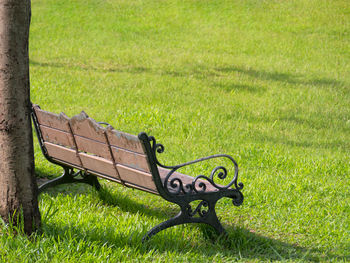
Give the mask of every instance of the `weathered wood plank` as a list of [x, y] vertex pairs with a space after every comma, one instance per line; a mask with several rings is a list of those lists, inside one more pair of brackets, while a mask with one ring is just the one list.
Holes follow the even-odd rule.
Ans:
[[[156, 195], [160, 195], [159, 194], [156, 189], [149, 189], [139, 185], [133, 184], [126, 182], [125, 181], [125, 185], [132, 188], [137, 189], [151, 193]], [[89, 171], [89, 173], [93, 174], [101, 178], [109, 180], [117, 183], [121, 183], [121, 181], [119, 179], [102, 174], [95, 171]]]
[[122, 180], [128, 183], [138, 185], [146, 188], [151, 190], [152, 191], [157, 191], [153, 179], [152, 175], [150, 173], [146, 173], [139, 170], [133, 169], [129, 167], [121, 165], [116, 165]]
[[35, 114], [38, 120], [39, 124], [54, 128], [68, 132], [69, 132], [69, 128], [68, 123], [69, 119], [64, 113], [56, 114], [39, 109], [39, 107], [34, 107]]
[[112, 162], [103, 158], [96, 156], [91, 155], [84, 153], [79, 153], [79, 155], [82, 161], [83, 165], [84, 168], [88, 170], [95, 171], [99, 173], [107, 175], [113, 177], [118, 178], [115, 167], [114, 166]]
[[132, 151], [143, 154], [145, 153], [144, 151], [141, 143], [137, 136], [122, 132], [111, 128], [107, 128], [107, 133], [109, 141], [112, 146], [114, 146]]
[[91, 119], [83, 110], [79, 115], [75, 115], [70, 119], [70, 123], [73, 133], [76, 135], [82, 136], [99, 142], [105, 143], [106, 139], [104, 133], [106, 129], [98, 124], [95, 120]]
[[109, 149], [108, 145], [100, 142], [83, 137], [79, 136], [75, 136], [75, 138], [77, 145], [79, 151], [83, 151], [84, 152], [89, 153], [105, 158], [110, 161], [112, 161], [112, 158]]
[[150, 169], [148, 163], [147, 157], [143, 154], [141, 154], [125, 150], [120, 148], [112, 147], [112, 150], [115, 161], [118, 164], [124, 165], [136, 169], [141, 170], [146, 172], [150, 172]]
[[44, 142], [44, 144], [48, 152], [48, 155], [56, 159], [58, 159], [64, 161], [68, 163], [71, 163], [79, 167], [81, 167], [81, 165], [79, 159], [76, 154], [76, 151], [72, 149], [71, 149], [61, 146], [47, 142]]
[[[157, 192], [152, 176], [150, 173], [149, 165], [141, 143], [136, 136], [118, 131], [111, 128], [105, 129], [83, 112], [70, 119], [62, 113], [59, 115], [43, 111], [36, 107], [37, 116], [44, 139], [49, 156], [65, 163], [70, 163], [76, 167], [80, 167], [94, 173], [111, 178], [115, 178], [115, 181], [119, 181], [118, 171], [124, 182], [132, 187], [147, 189], [152, 192]], [[105, 132], [107, 132], [109, 143], [113, 145], [112, 150], [113, 156], [117, 166], [115, 167], [107, 144]], [[78, 156], [75, 150], [60, 145], [68, 146], [74, 149], [75, 145], [72, 135], [70, 133], [71, 127], [79, 153]]]
[[60, 130], [52, 128], [50, 128], [46, 126], [40, 125], [40, 128], [44, 141], [52, 143], [70, 147], [70, 148], [74, 148], [75, 147], [73, 139], [71, 134], [67, 132]]
[[80, 170], [84, 170], [79, 163], [79, 165], [77, 165], [63, 161], [64, 160], [57, 159], [53, 157], [51, 157], [53, 161], [54, 160], [57, 163], [74, 168]]

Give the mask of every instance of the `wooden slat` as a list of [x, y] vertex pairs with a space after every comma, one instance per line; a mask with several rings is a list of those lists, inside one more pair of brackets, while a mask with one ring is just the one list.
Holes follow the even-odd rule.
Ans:
[[74, 148], [74, 143], [71, 134], [67, 132], [55, 129], [40, 125], [40, 128], [44, 141], [52, 143], [70, 147], [70, 148]]
[[[177, 172], [176, 172], [172, 174], [169, 180], [170, 181], [174, 178], [179, 178], [182, 180], [184, 187], [186, 184], [190, 184], [193, 182], [194, 178], [194, 177]], [[160, 167], [158, 167], [158, 170], [163, 184], [167, 174], [171, 171], [170, 170]], [[217, 189], [211, 185], [208, 181], [204, 180], [198, 180], [196, 184], [197, 185], [201, 182], [205, 183], [206, 187], [206, 191], [217, 191]], [[171, 189], [171, 187], [168, 187], [169, 191], [172, 192]], [[200, 189], [198, 186], [197, 189]]]
[[79, 151], [83, 151], [87, 153], [91, 153], [104, 158], [111, 161], [111, 155], [107, 144], [106, 144], [99, 142], [83, 137], [79, 136], [75, 136], [75, 138]]
[[147, 157], [143, 154], [141, 154], [133, 152], [118, 148], [112, 146], [112, 150], [115, 161], [118, 164], [124, 165], [136, 169], [141, 170], [146, 172], [150, 172], [150, 169], [148, 163]]
[[74, 150], [61, 146], [47, 142], [44, 143], [44, 144], [48, 152], [48, 155], [56, 159], [64, 161], [68, 163], [71, 163], [79, 167], [81, 166], [80, 163], [80, 162], [76, 154], [75, 150]]
[[105, 129], [105, 128], [101, 126], [94, 120], [88, 117], [86, 113], [82, 111], [79, 115], [74, 116], [70, 119], [70, 123], [73, 133], [76, 135], [82, 136], [99, 142], [105, 143], [106, 141], [104, 133]]
[[56, 114], [42, 110], [37, 107], [34, 107], [35, 113], [38, 120], [39, 124], [54, 128], [68, 132], [69, 132], [68, 120], [70, 119], [63, 113], [57, 114]]
[[110, 144], [117, 147], [144, 154], [144, 151], [141, 143], [137, 136], [122, 132], [111, 128], [107, 128], [107, 133]]
[[[114, 178], [115, 181], [119, 181], [117, 170], [124, 182], [131, 187], [138, 188], [155, 193], [157, 192], [149, 167], [148, 162], [141, 143], [137, 136], [132, 135], [115, 130], [111, 128], [105, 129], [83, 112], [70, 119], [62, 113], [59, 115], [41, 110], [34, 106], [43, 136], [46, 142], [44, 143], [48, 151], [49, 156], [61, 162], [71, 164], [79, 169], [85, 169], [102, 177]], [[105, 134], [106, 129], [109, 142], [114, 147], [111, 147], [114, 159], [117, 165], [115, 166], [111, 157]], [[75, 144], [72, 136], [70, 133], [70, 126], [79, 152], [78, 157], [76, 150], [61, 146], [59, 145], [65, 145], [74, 148]]]
[[68, 166], [72, 168], [75, 168], [80, 170], [84, 170], [79, 163], [79, 165], [77, 165], [63, 161], [64, 160], [57, 159], [53, 157], [51, 157], [52, 159], [53, 160], [58, 163], [62, 164], [66, 166]]
[[151, 174], [150, 173], [146, 173], [139, 170], [134, 169], [121, 165], [117, 165], [117, 168], [122, 180], [128, 183], [129, 183], [141, 186], [149, 189], [153, 191], [157, 191]]
[[[159, 195], [158, 191], [153, 189], [150, 189], [143, 187], [142, 186], [129, 183], [125, 183], [125, 186], [144, 191], [157, 195]], [[101, 178], [103, 178], [114, 182], [121, 183], [121, 181], [119, 179], [102, 174], [99, 173], [94, 171], [89, 171], [89, 173], [93, 174]]]
[[112, 162], [103, 158], [83, 153], [79, 153], [79, 155], [82, 161], [83, 165], [85, 169], [93, 171], [113, 177], [118, 178], [116, 174], [116, 171]]

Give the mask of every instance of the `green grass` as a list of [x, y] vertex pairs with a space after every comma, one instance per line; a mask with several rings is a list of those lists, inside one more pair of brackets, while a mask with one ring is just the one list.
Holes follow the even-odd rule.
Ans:
[[[118, 129], [135, 134], [146, 130], [167, 147], [161, 158], [164, 163], [175, 164], [216, 153], [228, 153], [238, 160], [245, 199], [241, 208], [234, 207], [229, 200], [219, 201], [217, 212], [229, 234], [229, 241], [212, 242], [210, 229], [196, 225], [179, 226], [161, 232], [144, 245], [140, 243], [142, 236], [153, 226], [176, 214], [178, 208], [156, 196], [103, 181], [104, 190], [100, 195], [88, 187], [75, 185], [58, 187], [41, 194], [39, 205], [43, 220], [42, 230], [31, 237], [14, 236], [8, 227], [2, 227], [0, 238], [0, 259], [4, 262], [96, 262], [141, 261], [171, 262], [344, 261], [350, 261], [350, 6], [348, 1], [303, 0], [283, 1], [238, 0], [234, 1], [187, 1], [33, 0], [30, 44], [31, 100], [46, 110], [74, 115], [83, 110], [96, 120], [108, 122]], [[42, 158], [37, 142], [35, 146], [36, 169], [39, 176], [58, 176], [62, 171]], [[195, 176], [212, 167], [203, 164], [185, 171]]]

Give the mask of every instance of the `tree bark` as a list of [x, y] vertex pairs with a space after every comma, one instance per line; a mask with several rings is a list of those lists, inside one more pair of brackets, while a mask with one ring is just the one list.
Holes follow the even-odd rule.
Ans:
[[[40, 226], [40, 215], [38, 207], [37, 195], [38, 191], [34, 173], [34, 163], [33, 142], [30, 115], [30, 100], [29, 67], [28, 46], [29, 30], [31, 11], [31, 5], [30, 0], [0, 0], [0, 215], [5, 222], [11, 222], [16, 225], [23, 224], [25, 233], [29, 234]], [[23, 216], [17, 216], [23, 213]]]

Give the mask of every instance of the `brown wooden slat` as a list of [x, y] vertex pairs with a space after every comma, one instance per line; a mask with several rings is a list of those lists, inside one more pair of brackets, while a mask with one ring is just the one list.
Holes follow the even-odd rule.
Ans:
[[155, 189], [149, 189], [142, 186], [137, 185], [128, 183], [125, 183], [126, 186], [129, 187], [140, 190], [151, 193], [157, 195], [159, 195], [158, 191]]
[[[125, 183], [126, 186], [129, 187], [136, 189], [137, 189], [151, 193], [156, 195], [160, 195], [159, 194], [156, 189], [148, 189], [139, 185], [137, 185], [129, 183]], [[89, 170], [88, 171], [88, 172], [97, 176], [101, 178], [109, 180], [117, 183], [121, 183], [121, 181], [117, 178], [106, 175], [95, 171]], [[64, 165], [67, 165], [77, 169], [84, 170], [79, 166], [57, 159], [53, 158], [55, 161]]]
[[128, 166], [135, 169], [141, 170], [146, 172], [150, 172], [150, 169], [148, 163], [147, 157], [143, 154], [141, 154], [133, 152], [118, 148], [112, 146], [112, 150], [114, 158], [117, 164]]
[[122, 180], [128, 183], [129, 183], [141, 186], [149, 189], [153, 191], [157, 191], [151, 174], [150, 173], [146, 173], [139, 170], [134, 169], [121, 165], [117, 165], [117, 168]]
[[48, 152], [48, 155], [56, 159], [65, 161], [65, 162], [74, 164], [75, 165], [79, 167], [81, 166], [80, 163], [80, 162], [76, 154], [75, 150], [74, 150], [61, 146], [47, 142], [44, 143], [44, 144]]
[[68, 132], [69, 132], [68, 120], [70, 119], [63, 113], [57, 114], [56, 114], [42, 110], [37, 107], [34, 107], [36, 117], [37, 117], [39, 124], [54, 128]]
[[137, 136], [115, 130], [116, 129], [107, 128], [107, 133], [109, 141], [112, 146], [116, 146], [116, 147], [125, 149], [139, 153], [144, 154], [144, 151], [141, 143]]
[[[177, 172], [176, 172], [172, 174], [169, 181], [174, 178], [179, 178], [182, 180], [184, 187], [186, 184], [190, 184], [193, 182], [194, 178], [194, 177]], [[158, 169], [163, 185], [166, 176], [170, 171], [170, 170], [160, 167], [158, 167]], [[205, 183], [206, 187], [206, 191], [217, 191], [217, 189], [211, 185], [208, 181], [204, 180], [198, 180], [196, 184], [197, 185], [201, 182]], [[169, 191], [172, 192], [171, 189], [171, 187], [168, 187]], [[196, 188], [199, 189], [201, 188]]]
[[71, 134], [67, 132], [51, 128], [50, 128], [46, 126], [40, 125], [40, 128], [44, 141], [69, 147], [74, 148], [74, 143]]
[[71, 118], [70, 123], [73, 133], [76, 135], [82, 136], [99, 142], [105, 143], [106, 141], [104, 133], [105, 129], [105, 128], [101, 126], [94, 120], [88, 117], [86, 113], [82, 111], [79, 115], [76, 115]]
[[82, 161], [83, 165], [85, 169], [93, 171], [113, 177], [118, 178], [116, 174], [116, 171], [112, 162], [103, 158], [96, 156], [91, 155], [84, 153], [79, 153], [79, 155]]
[[99, 142], [83, 137], [79, 136], [75, 136], [75, 138], [77, 145], [79, 151], [83, 151], [87, 153], [91, 153], [98, 156], [105, 158], [111, 161], [111, 155], [109, 151], [108, 145], [103, 143]]
[[[158, 190], [154, 190], [143, 187], [142, 186], [129, 183], [125, 183], [125, 186], [144, 191], [157, 195], [159, 195], [160, 194], [156, 191]], [[93, 174], [101, 178], [109, 180], [117, 183], [121, 183], [121, 181], [119, 179], [102, 174], [99, 173], [94, 171], [89, 171], [89, 173]]]
[[84, 170], [79, 163], [79, 165], [77, 165], [70, 163], [66, 162], [62, 160], [57, 159], [53, 157], [51, 157], [54, 161], [63, 165], [68, 166], [72, 168], [75, 168], [80, 170]]
[[[48, 151], [49, 156], [63, 163], [71, 164], [79, 169], [85, 169], [90, 172], [106, 178], [113, 178], [118, 182], [120, 181], [116, 171], [116, 167], [122, 178], [130, 187], [138, 188], [155, 193], [157, 192], [149, 167], [142, 145], [137, 136], [132, 135], [115, 130], [111, 128], [107, 129], [107, 135], [110, 142], [114, 147], [111, 148], [117, 166], [115, 167], [112, 160], [106, 140], [105, 133], [106, 129], [90, 118], [83, 112], [70, 119], [62, 113], [59, 115], [44, 111], [34, 106], [43, 136], [46, 142], [44, 143]], [[74, 149], [75, 145], [73, 138], [70, 133], [71, 126], [79, 152], [77, 157], [76, 150], [61, 146], [56, 144], [66, 145]]]

